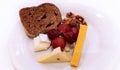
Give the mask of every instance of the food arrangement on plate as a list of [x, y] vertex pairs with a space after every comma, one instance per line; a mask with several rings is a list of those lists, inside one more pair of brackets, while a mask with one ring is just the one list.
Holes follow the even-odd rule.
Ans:
[[66, 62], [71, 62], [69, 63], [73, 66], [78, 66], [79, 64], [80, 57], [82, 52], [82, 48], [84, 43], [84, 41], [86, 34], [87, 28], [87, 24], [82, 16], [74, 14], [75, 13], [69, 12], [67, 13], [65, 18], [63, 19], [62, 20], [62, 15], [58, 7], [55, 5], [51, 3], [44, 3], [38, 6], [22, 8], [19, 13], [21, 21], [24, 27], [24, 29], [27, 35], [32, 39], [33, 39], [34, 46], [34, 50], [36, 54], [38, 52], [47, 51], [50, 47], [52, 51], [49, 53], [45, 53], [39, 57], [37, 61], [40, 63], [49, 63]]

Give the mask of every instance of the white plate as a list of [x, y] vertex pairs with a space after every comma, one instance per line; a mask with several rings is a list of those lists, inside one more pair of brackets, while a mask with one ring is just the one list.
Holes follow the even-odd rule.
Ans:
[[[104, 14], [93, 9], [76, 3], [76, 4], [73, 3], [57, 3], [57, 5], [60, 9], [62, 13], [63, 17], [64, 17], [66, 13], [70, 11], [76, 14], [78, 14], [84, 17], [87, 22], [88, 26], [88, 29], [86, 39], [84, 44], [82, 56], [80, 62], [79, 67], [75, 68], [70, 66], [70, 63], [59, 63], [41, 64], [36, 61], [36, 60], [40, 55], [47, 52], [48, 51], [36, 53], [33, 50], [33, 40], [28, 38], [26, 35], [22, 25], [20, 21], [15, 25], [13, 30], [10, 36], [9, 43], [9, 53], [14, 67], [18, 70], [57, 70], [55, 69], [60, 70], [109, 70], [112, 68], [113, 64], [115, 61], [118, 55], [117, 55], [119, 48], [114, 48], [119, 46], [114, 46], [114, 37], [115, 37], [113, 24], [112, 23], [107, 16], [104, 15]], [[68, 6], [67, 4], [68, 4], [70, 5]]]

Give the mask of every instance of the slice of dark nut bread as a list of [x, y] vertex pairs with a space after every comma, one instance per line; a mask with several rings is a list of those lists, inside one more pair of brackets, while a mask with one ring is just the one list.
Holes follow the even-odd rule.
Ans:
[[32, 7], [22, 8], [19, 12], [20, 18], [23, 25], [27, 34], [30, 38], [33, 38], [37, 36], [41, 33], [45, 33], [52, 29], [56, 29], [58, 24], [61, 23], [62, 19], [61, 13], [59, 9], [56, 5], [49, 3], [44, 3], [40, 5], [35, 7], [36, 6]]

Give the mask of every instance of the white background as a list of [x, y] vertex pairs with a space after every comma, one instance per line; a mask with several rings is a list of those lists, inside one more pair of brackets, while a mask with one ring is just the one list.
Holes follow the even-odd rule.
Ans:
[[[10, 61], [9, 57], [8, 48], [6, 45], [7, 45], [7, 39], [9, 36], [10, 31], [15, 23], [19, 20], [19, 17], [18, 14], [20, 6], [24, 3], [29, 4], [30, 1], [33, 1], [33, 3], [38, 2], [40, 1], [38, 0], [0, 0], [0, 70], [13, 70], [13, 68]], [[118, 25], [115, 27], [119, 30], [117, 30], [120, 35], [120, 20], [119, 22], [120, 18], [120, 1], [118, 0], [67, 0], [64, 2], [79, 2], [81, 4], [91, 7], [100, 11], [104, 13], [108, 16], [113, 20], [115, 25]], [[119, 59], [117, 64], [116, 62], [116, 67], [115, 65], [114, 70], [120, 70], [120, 61]], [[45, 1], [58, 1], [56, 0], [42, 0]], [[18, 18], [17, 20], [14, 19]]]

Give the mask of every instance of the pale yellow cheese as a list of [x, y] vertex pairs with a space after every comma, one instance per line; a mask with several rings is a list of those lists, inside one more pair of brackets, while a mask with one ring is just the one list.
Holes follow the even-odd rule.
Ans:
[[64, 62], [70, 62], [71, 58], [70, 57], [66, 52], [62, 52], [59, 46], [58, 48], [54, 49], [51, 53], [43, 54], [43, 55], [39, 57], [38, 62], [43, 63], [51, 63]]
[[71, 61], [71, 65], [76, 67], [77, 66], [79, 65], [79, 62], [81, 55], [84, 42], [87, 30], [87, 25], [81, 25], [80, 28], [78, 36], [74, 50]]

